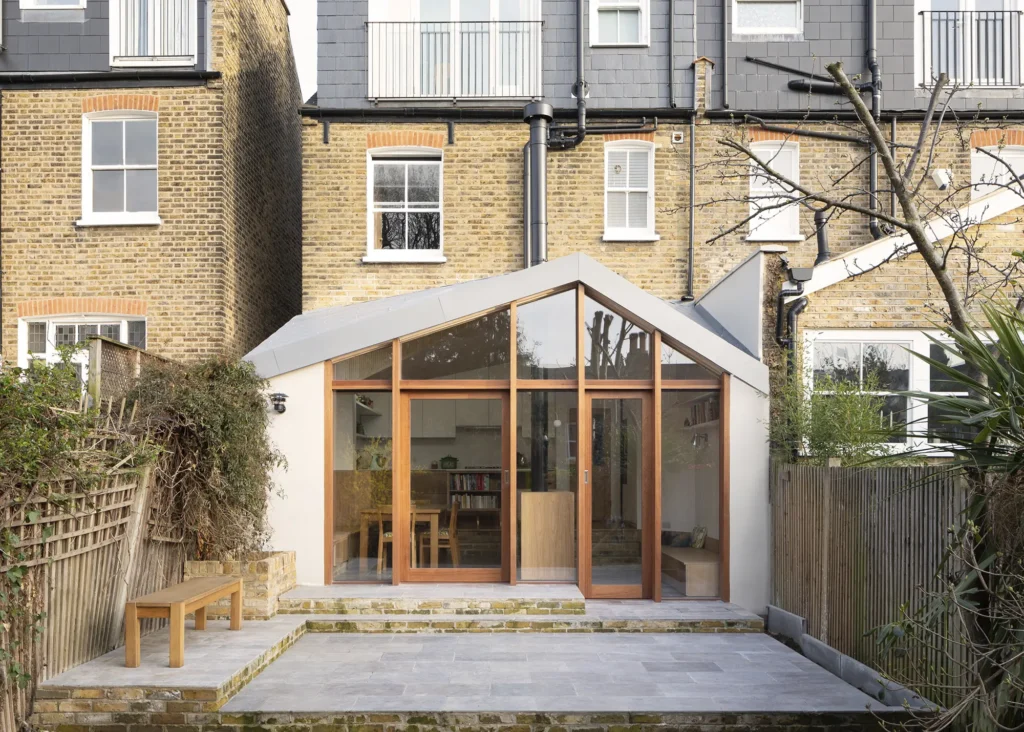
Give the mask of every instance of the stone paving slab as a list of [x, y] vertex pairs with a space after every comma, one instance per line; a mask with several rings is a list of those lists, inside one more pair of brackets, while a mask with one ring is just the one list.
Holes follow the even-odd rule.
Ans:
[[377, 634], [310, 634], [303, 637], [223, 707], [223, 713], [432, 712], [730, 712], [858, 713], [888, 711], [885, 707], [765, 634], [573, 634], [411, 635]]
[[406, 583], [397, 586], [386, 584], [338, 584], [326, 586], [299, 585], [281, 596], [286, 599], [308, 599], [361, 598], [380, 599], [497, 599], [516, 600], [520, 599], [583, 600], [583, 595], [575, 584], [520, 584], [515, 586], [505, 583]]

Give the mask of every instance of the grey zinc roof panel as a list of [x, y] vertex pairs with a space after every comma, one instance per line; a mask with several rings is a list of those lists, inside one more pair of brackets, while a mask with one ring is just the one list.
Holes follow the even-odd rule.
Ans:
[[572, 254], [526, 270], [361, 303], [323, 308], [296, 316], [246, 356], [262, 376], [268, 378], [414, 333], [558, 287], [581, 282], [736, 377], [765, 393], [768, 388], [768, 372], [764, 365], [719, 333], [709, 324], [683, 314], [671, 305], [641, 289], [584, 254]]

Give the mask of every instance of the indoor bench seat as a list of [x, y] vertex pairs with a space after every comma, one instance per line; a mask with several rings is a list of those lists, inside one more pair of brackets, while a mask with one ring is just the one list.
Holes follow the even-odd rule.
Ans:
[[662, 571], [672, 577], [685, 583], [685, 596], [690, 597], [717, 597], [719, 593], [719, 578], [720, 556], [716, 553], [704, 548], [662, 546]]
[[161, 618], [170, 620], [170, 667], [177, 668], [184, 665], [184, 623], [186, 613], [195, 612], [195, 629], [204, 630], [206, 626], [206, 607], [227, 596], [231, 597], [230, 630], [240, 630], [242, 623], [242, 579], [237, 577], [203, 577], [189, 580], [141, 597], [127, 603], [125, 613], [125, 655], [127, 667], [138, 667], [140, 663], [140, 620], [144, 618]]

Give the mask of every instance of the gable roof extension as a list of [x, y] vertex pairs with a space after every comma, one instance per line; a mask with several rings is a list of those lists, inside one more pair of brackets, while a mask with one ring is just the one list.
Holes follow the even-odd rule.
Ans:
[[[803, 295], [808, 295], [847, 279], [868, 272], [893, 259], [898, 259], [917, 251], [907, 232], [897, 234], [874, 241], [814, 267], [812, 279], [804, 284]], [[957, 210], [956, 217], [938, 217], [928, 222], [927, 229], [930, 242], [942, 241], [964, 226], [982, 224], [1024, 205], [1024, 198], [1020, 193], [1007, 189], [1000, 190], [978, 198]], [[786, 286], [793, 287], [797, 283], [790, 281]]]
[[638, 319], [661, 331], [705, 360], [762, 392], [768, 393], [768, 371], [765, 365], [745, 351], [657, 297], [641, 289], [584, 254], [573, 254], [531, 268], [493, 277], [350, 305], [329, 307], [307, 312], [293, 318], [246, 356], [262, 377], [268, 378], [351, 353], [499, 307], [514, 301], [580, 282]]

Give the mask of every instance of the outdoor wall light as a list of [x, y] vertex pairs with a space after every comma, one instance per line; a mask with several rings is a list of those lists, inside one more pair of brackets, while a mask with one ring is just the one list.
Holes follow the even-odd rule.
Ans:
[[269, 397], [271, 403], [275, 411], [279, 413], [283, 413], [286, 411], [286, 407], [285, 403], [287, 398], [287, 395], [283, 393], [272, 393]]
[[931, 177], [939, 190], [946, 190], [952, 181], [952, 172], [948, 169], [935, 169], [933, 172]]

